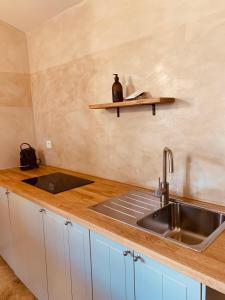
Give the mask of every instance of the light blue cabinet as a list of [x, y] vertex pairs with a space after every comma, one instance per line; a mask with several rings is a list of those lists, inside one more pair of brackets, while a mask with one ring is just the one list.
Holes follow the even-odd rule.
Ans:
[[9, 201], [7, 195], [8, 193], [6, 189], [0, 187], [0, 254], [8, 264], [12, 267], [13, 265], [12, 236], [12, 232], [10, 222], [9, 205]]
[[200, 283], [153, 260], [131, 250], [128, 255], [126, 248], [103, 237], [95, 233], [91, 232], [91, 247], [92, 269], [93, 293], [93, 300], [203, 300], [201, 293], [202, 287]]
[[163, 298], [162, 282], [163, 278], [162, 270], [160, 270], [158, 264], [155, 262], [151, 260], [144, 259], [140, 254], [136, 253], [135, 252], [135, 256], [140, 258], [135, 262], [135, 292], [136, 300], [162, 300]]
[[92, 291], [91, 272], [90, 249], [89, 230], [77, 224], [71, 222], [67, 225], [68, 231], [69, 250], [70, 262], [70, 268], [72, 287], [72, 300], [92, 300]]
[[135, 288], [136, 300], [201, 300], [201, 285], [200, 283], [169, 268], [153, 260], [146, 257], [139, 253], [134, 253], [135, 257], [138, 257], [138, 259], [135, 263]]
[[134, 266], [132, 257], [133, 253], [128, 253], [126, 248], [103, 237], [91, 231], [91, 247], [92, 269], [93, 291], [93, 300], [134, 300]]
[[90, 249], [89, 230], [79, 225], [69, 221], [62, 217], [48, 210], [43, 213], [44, 224], [45, 240], [48, 283], [49, 300], [92, 300], [91, 272], [90, 253]]
[[62, 217], [48, 210], [43, 212], [44, 228], [45, 245], [46, 255], [46, 263], [48, 284], [48, 288], [49, 300], [72, 300], [71, 282], [69, 253], [68, 236], [67, 226], [64, 225], [66, 220]]
[[189, 277], [183, 275], [171, 269], [164, 267], [163, 268], [163, 300], [173, 300], [175, 296], [177, 300], [197, 300], [201, 299], [201, 284], [198, 282]]
[[66, 219], [48, 210], [43, 209], [34, 203], [11, 192], [6, 197], [5, 190], [0, 187], [0, 252], [21, 279], [34, 294], [41, 300], [128, 300], [199, 300], [218, 299], [211, 295], [215, 295], [215, 292], [206, 291], [205, 287], [200, 283], [153, 260], [108, 239]]
[[44, 300], [48, 300], [47, 277], [46, 268], [45, 245], [43, 227], [43, 217], [39, 206], [14, 193], [10, 192], [8, 195], [10, 216], [10, 223], [12, 234], [12, 248], [13, 258], [11, 266], [16, 274], [38, 299]]

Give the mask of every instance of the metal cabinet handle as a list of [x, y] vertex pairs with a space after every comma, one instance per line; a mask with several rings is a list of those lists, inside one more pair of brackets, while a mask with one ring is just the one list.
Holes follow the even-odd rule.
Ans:
[[40, 213], [44, 213], [45, 211], [45, 209], [40, 209], [39, 211]]
[[70, 221], [66, 221], [65, 223], [66, 227], [68, 225], [72, 225], [72, 222]]
[[127, 250], [125, 251], [123, 251], [123, 255], [126, 256], [128, 256], [129, 253], [131, 256], [131, 251]]
[[134, 262], [137, 262], [138, 260], [142, 260], [141, 256], [134, 256], [133, 259]]

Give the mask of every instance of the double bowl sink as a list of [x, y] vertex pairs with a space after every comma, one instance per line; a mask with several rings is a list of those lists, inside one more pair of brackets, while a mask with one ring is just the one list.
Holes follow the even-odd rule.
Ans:
[[170, 203], [160, 208], [160, 202], [158, 198], [151, 194], [137, 191], [132, 191], [118, 197], [115, 197], [104, 202], [91, 207], [91, 209], [117, 220], [174, 242], [200, 252], [206, 249], [206, 247], [225, 229], [225, 214], [182, 202], [174, 199], [170, 199]]

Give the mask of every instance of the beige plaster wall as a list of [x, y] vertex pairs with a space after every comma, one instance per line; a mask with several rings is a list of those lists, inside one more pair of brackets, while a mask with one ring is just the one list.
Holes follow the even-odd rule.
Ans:
[[0, 154], [0, 169], [11, 167], [18, 166], [19, 162], [19, 146], [23, 141], [34, 142], [33, 119], [30, 80], [28, 56], [26, 37], [25, 34], [19, 31], [13, 27], [1, 21], [0, 22], [0, 86], [0, 137], [1, 141]]
[[[139, 1], [123, 0], [96, 1], [87, 0], [52, 19], [44, 25], [36, 29], [28, 36], [34, 112], [38, 146], [43, 152], [47, 163], [116, 180], [152, 187], [157, 186], [157, 178], [162, 175], [162, 150], [165, 145], [173, 150], [175, 162], [175, 173], [170, 177], [171, 189], [174, 193], [225, 204], [225, 135], [225, 52], [223, 46], [225, 42], [225, 2], [221, 0], [169, 0], [145, 0]], [[110, 111], [93, 111], [88, 109], [88, 104], [110, 101], [111, 97], [112, 73], [119, 73], [125, 90], [129, 92], [135, 89], [143, 89], [155, 96], [177, 97], [176, 105], [161, 107], [154, 118], [148, 108], [132, 108], [123, 110], [119, 119]], [[53, 150], [45, 150], [45, 139], [53, 140]]]

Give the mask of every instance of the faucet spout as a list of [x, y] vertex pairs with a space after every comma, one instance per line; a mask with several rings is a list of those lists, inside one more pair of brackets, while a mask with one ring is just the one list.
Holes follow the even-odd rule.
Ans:
[[166, 179], [167, 173], [167, 160], [168, 158], [169, 168], [169, 173], [173, 173], [174, 171], [173, 154], [171, 150], [167, 147], [165, 147], [163, 151], [163, 167], [164, 169], [163, 178]]
[[169, 172], [172, 173], [174, 172], [174, 167], [173, 154], [171, 150], [167, 147], [165, 147], [163, 151], [163, 180], [161, 184], [160, 185], [160, 190], [161, 202], [163, 206], [168, 204], [169, 202], [169, 184], [167, 181], [167, 166]]

